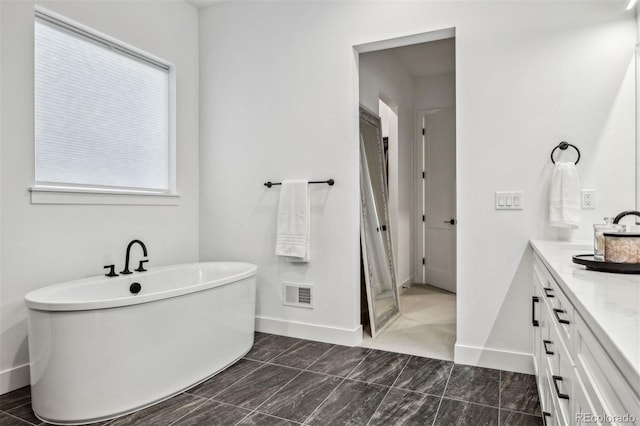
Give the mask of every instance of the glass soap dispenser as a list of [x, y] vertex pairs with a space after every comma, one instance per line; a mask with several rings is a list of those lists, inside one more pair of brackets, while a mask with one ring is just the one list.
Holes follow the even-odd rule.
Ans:
[[594, 224], [594, 256], [595, 260], [600, 261], [604, 261], [605, 240], [603, 233], [620, 232], [624, 232], [625, 228], [624, 225], [616, 224], [613, 223], [614, 219], [612, 218], [604, 218], [605, 224]]

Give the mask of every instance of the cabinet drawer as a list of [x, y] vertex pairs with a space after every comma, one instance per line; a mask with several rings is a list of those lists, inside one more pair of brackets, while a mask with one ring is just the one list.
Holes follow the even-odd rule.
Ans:
[[572, 347], [571, 342], [573, 333], [572, 330], [572, 325], [574, 321], [574, 308], [560, 288], [553, 277], [536, 254], [534, 257], [534, 280], [541, 286], [542, 300], [550, 306], [551, 315], [550, 317], [560, 332], [559, 334], [567, 347]]
[[552, 399], [553, 396], [551, 388], [548, 363], [544, 360], [541, 369], [541, 373], [538, 377], [539, 385], [539, 394], [544, 426], [551, 426], [562, 425], [558, 420], [558, 416], [556, 408]]
[[640, 400], [637, 393], [640, 389], [631, 385], [622, 375], [608, 355], [579, 315], [576, 315], [574, 355], [575, 353], [576, 370], [584, 385], [585, 394], [591, 403], [596, 415], [607, 415], [611, 419], [604, 424], [640, 424]]
[[556, 282], [553, 278], [538, 256], [536, 254], [534, 257], [534, 263], [533, 267], [534, 271], [534, 276], [539, 280], [539, 284], [545, 300], [550, 302], [555, 296], [555, 294], [558, 290], [552, 286]]
[[548, 375], [551, 391], [551, 397], [558, 411], [558, 418], [564, 420], [566, 424], [571, 424], [573, 419], [571, 419], [572, 388], [574, 384], [574, 380], [575, 376], [573, 362], [568, 349], [559, 337], [559, 330], [554, 326], [550, 326], [550, 338], [551, 344], [549, 346], [553, 354], [548, 355], [546, 359], [549, 370]]
[[560, 336], [567, 348], [572, 348], [574, 315], [575, 317], [573, 306], [564, 294], [559, 288], [555, 280], [553, 283], [553, 288], [557, 290], [553, 301], [551, 304], [552, 308], [552, 315], [551, 317], [557, 328]]

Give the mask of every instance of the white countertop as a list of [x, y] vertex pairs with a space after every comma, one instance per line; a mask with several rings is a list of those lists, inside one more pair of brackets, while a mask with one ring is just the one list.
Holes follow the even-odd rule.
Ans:
[[608, 353], [611, 358], [632, 385], [640, 386], [640, 275], [636, 275], [609, 273], [586, 270], [585, 266], [578, 265], [572, 262], [572, 255], [593, 253], [592, 242], [567, 242], [531, 240], [530, 245], [540, 257], [578, 312]]

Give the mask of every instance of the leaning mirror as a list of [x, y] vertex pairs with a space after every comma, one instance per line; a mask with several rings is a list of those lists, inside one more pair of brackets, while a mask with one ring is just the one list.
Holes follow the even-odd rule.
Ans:
[[640, 44], [636, 44], [635, 57], [636, 61], [635, 65], [636, 77], [635, 83], [636, 89], [636, 189], [636, 210], [640, 210]]
[[394, 269], [389, 222], [386, 170], [380, 118], [375, 114], [360, 106], [360, 179], [361, 201], [361, 238], [363, 265], [370, 322], [371, 335], [375, 338], [382, 328], [399, 314], [399, 299]]

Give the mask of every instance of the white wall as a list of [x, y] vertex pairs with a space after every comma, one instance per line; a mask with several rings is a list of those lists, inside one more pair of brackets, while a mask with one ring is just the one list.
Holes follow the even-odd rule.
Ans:
[[[580, 146], [583, 154], [579, 169], [586, 185], [597, 190], [598, 208], [584, 215], [582, 228], [567, 238], [590, 238], [592, 223], [633, 203], [633, 82], [629, 72], [635, 40], [634, 13], [624, 11], [624, 2], [229, 2], [201, 11], [201, 256], [204, 260], [216, 258], [244, 259], [258, 264], [258, 327], [317, 339], [330, 329], [345, 337], [358, 332], [359, 294], [358, 151], [358, 65], [352, 46], [385, 39], [454, 27], [456, 31], [457, 94], [458, 318], [456, 361], [526, 371], [531, 369], [530, 292], [530, 238], [555, 238], [559, 235], [546, 224], [548, 177], [551, 171], [550, 151], [561, 139]], [[312, 187], [312, 261], [308, 266], [285, 264], [273, 255], [278, 188], [264, 189], [263, 181], [302, 177], [337, 180], [335, 187]], [[308, 310], [282, 307], [279, 288], [284, 280], [316, 283], [316, 309]], [[524, 190], [525, 210], [513, 212], [494, 211], [494, 190]]]
[[455, 106], [456, 99], [455, 80], [455, 73], [449, 73], [445, 74], [441, 74], [416, 78], [414, 84], [415, 111], [421, 111], [430, 109], [451, 107]]
[[80, 205], [31, 205], [28, 189], [34, 181], [33, 64], [33, 21], [34, 5], [32, 1], [1, 1], [1, 12], [1, 88], [2, 92], [1, 163], [1, 258], [0, 393], [28, 383], [28, 357], [26, 311], [23, 300], [25, 294], [31, 290], [59, 282], [103, 273], [103, 265], [114, 263], [119, 269], [123, 266], [126, 244], [135, 237], [146, 242], [151, 266], [198, 260], [198, 108], [198, 21], [196, 8], [182, 1], [158, 2], [78, 1], [36, 2], [44, 7], [87, 25], [175, 64], [177, 69], [177, 189], [181, 196], [179, 206], [102, 206]]
[[412, 283], [411, 234], [412, 202], [411, 192], [412, 187], [405, 184], [411, 180], [411, 148], [414, 134], [413, 129], [413, 78], [399, 60], [396, 54], [389, 50], [359, 54], [359, 85], [360, 103], [375, 113], [379, 113], [379, 98], [397, 108], [398, 126], [398, 142], [390, 153], [389, 180], [389, 202], [393, 249], [396, 265], [397, 286]]

